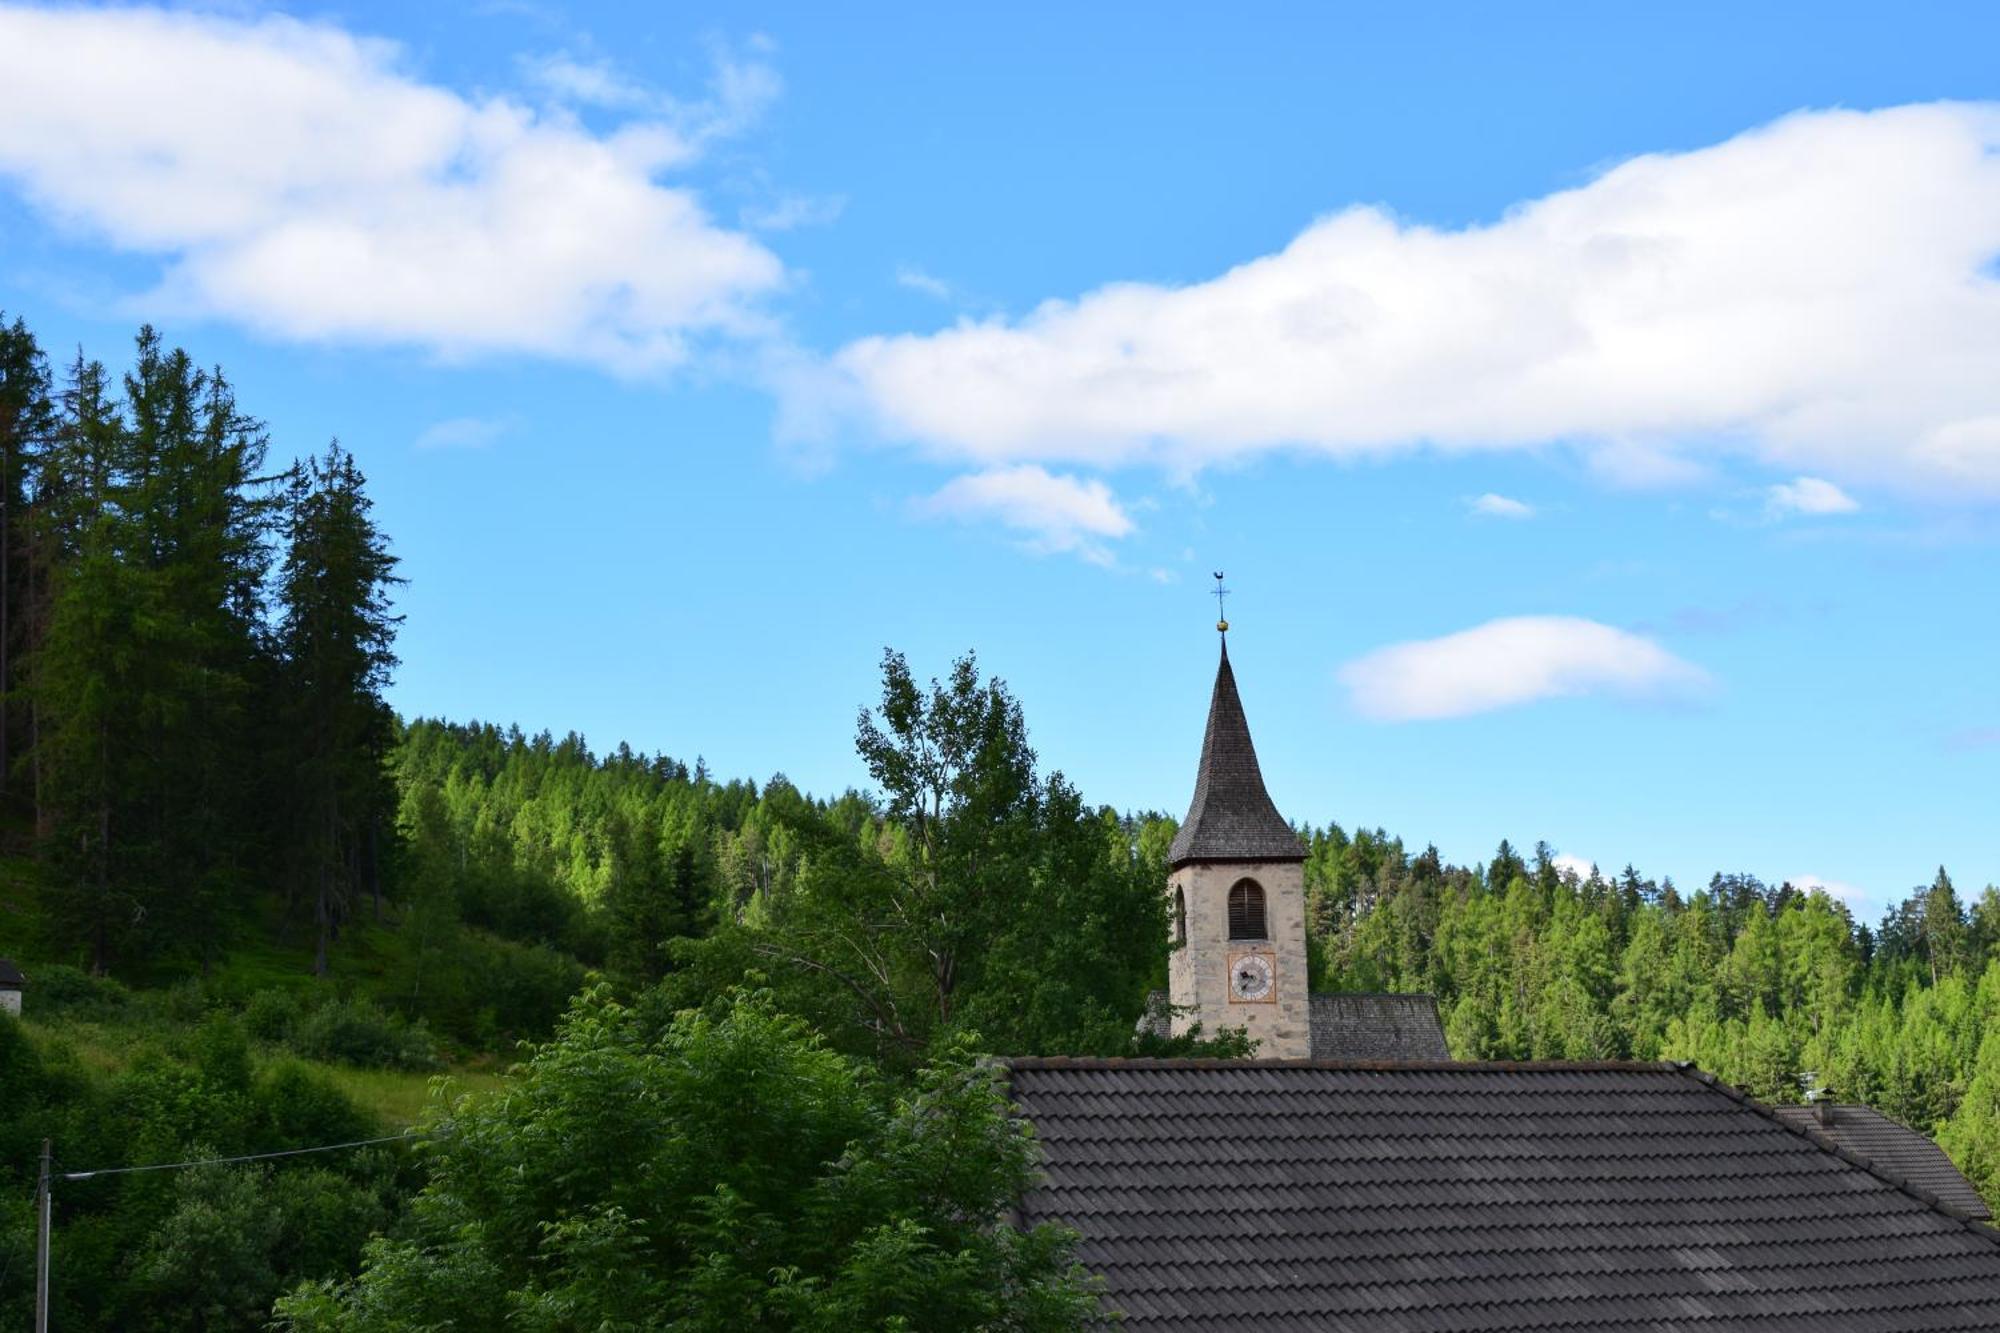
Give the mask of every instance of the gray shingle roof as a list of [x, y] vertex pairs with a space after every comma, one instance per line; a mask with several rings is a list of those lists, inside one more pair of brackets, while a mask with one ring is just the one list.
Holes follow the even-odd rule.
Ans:
[[1079, 1259], [1107, 1280], [1107, 1300], [1136, 1330], [1233, 1328], [1400, 1333], [1506, 1330], [1817, 1333], [2000, 1327], [2000, 1236], [1860, 1163], [1696, 1070], [1645, 1064], [1424, 1064], [1043, 1059], [1010, 1061], [1011, 1090], [1041, 1140], [1046, 1178], [1021, 1201], [1024, 1222], [1060, 1221], [1081, 1233]]
[[1448, 1061], [1450, 1057], [1434, 997], [1428, 994], [1315, 993], [1308, 997], [1312, 1058], [1322, 1060]]
[[1191, 861], [1303, 861], [1306, 855], [1300, 839], [1278, 810], [1265, 789], [1245, 715], [1227, 655], [1225, 640], [1214, 686], [1193, 799], [1170, 848], [1169, 861], [1174, 868]]
[[1815, 1106], [1785, 1106], [1774, 1109], [1785, 1122], [1825, 1136], [1839, 1147], [1868, 1160], [1879, 1169], [1904, 1178], [1968, 1215], [1983, 1219], [1992, 1217], [1989, 1207], [1972, 1184], [1957, 1169], [1942, 1149], [1927, 1136], [1859, 1103], [1831, 1105], [1831, 1124], [1821, 1124]]
[[0, 988], [11, 989], [22, 989], [26, 979], [11, 959], [0, 958]]
[[[1445, 1061], [1450, 1058], [1434, 998], [1428, 994], [1312, 993], [1309, 998], [1311, 1057], [1316, 1060], [1398, 1060]], [[1150, 991], [1140, 1029], [1164, 1038], [1170, 1035], [1171, 1016], [1167, 991]]]

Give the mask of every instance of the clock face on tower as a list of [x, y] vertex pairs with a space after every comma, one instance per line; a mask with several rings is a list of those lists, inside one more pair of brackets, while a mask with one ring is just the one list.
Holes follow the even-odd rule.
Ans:
[[1244, 952], [1231, 955], [1229, 962], [1229, 999], [1231, 1003], [1268, 1003], [1274, 1000], [1275, 960], [1271, 954], [1258, 952]]

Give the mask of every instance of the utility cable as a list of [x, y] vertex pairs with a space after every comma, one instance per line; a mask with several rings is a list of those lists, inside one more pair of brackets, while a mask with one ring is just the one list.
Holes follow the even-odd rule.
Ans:
[[328, 1152], [420, 1138], [431, 1137], [427, 1131], [407, 1131], [401, 1134], [348, 1142], [226, 1157], [72, 1172], [57, 1173], [51, 1178], [63, 1181], [80, 1181], [97, 1177], [225, 1164], [232, 1164]]

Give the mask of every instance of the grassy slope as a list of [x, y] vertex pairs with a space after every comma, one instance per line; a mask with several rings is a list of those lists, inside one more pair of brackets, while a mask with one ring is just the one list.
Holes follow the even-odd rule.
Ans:
[[[204, 994], [239, 1004], [261, 990], [286, 990], [305, 998], [337, 994], [387, 1001], [381, 993], [382, 976], [394, 938], [394, 915], [385, 903], [385, 922], [377, 924], [367, 903], [342, 935], [331, 954], [331, 977], [312, 975], [313, 945], [308, 928], [285, 929], [279, 902], [271, 900], [263, 919], [230, 942], [223, 959], [199, 980]], [[39, 949], [40, 885], [34, 862], [18, 856], [0, 856], [0, 955], [16, 960], [29, 979], [22, 1020], [36, 1044], [66, 1044], [84, 1065], [110, 1075], [125, 1069], [140, 1050], [168, 1033], [173, 1025], [157, 1012], [129, 1021], [36, 1017], [32, 978], [38, 964], [81, 960], [48, 957]], [[392, 1133], [415, 1123], [431, 1100], [436, 1082], [446, 1097], [503, 1086], [511, 1057], [445, 1052], [449, 1064], [442, 1073], [356, 1067], [302, 1058], [287, 1049], [258, 1045], [257, 1063], [277, 1059], [298, 1060], [323, 1073]], [[135, 992], [170, 990], [193, 979], [160, 975], [134, 985]]]
[[[304, 1058], [287, 1049], [259, 1043], [254, 1054], [256, 1067], [278, 1060], [299, 1063], [319, 1072], [380, 1121], [387, 1133], [409, 1127], [419, 1119], [435, 1093], [450, 1097], [498, 1088], [506, 1082], [506, 1067], [489, 1057], [462, 1062], [440, 1073], [360, 1068]], [[83, 1020], [70, 1017], [43, 1020], [24, 1013], [21, 1025], [37, 1047], [64, 1046], [87, 1068], [109, 1076], [123, 1071], [164, 1032], [157, 1018], [132, 1022]]]

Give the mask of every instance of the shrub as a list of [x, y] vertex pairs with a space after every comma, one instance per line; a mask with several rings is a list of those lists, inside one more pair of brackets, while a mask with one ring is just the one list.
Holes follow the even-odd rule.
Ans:
[[200, 979], [190, 977], [181, 980], [164, 990], [148, 997], [159, 1012], [175, 1023], [188, 1024], [201, 1021], [208, 1011], [210, 1000]]
[[126, 987], [113, 979], [93, 977], [80, 969], [63, 964], [47, 964], [34, 968], [24, 995], [24, 1011], [38, 1017], [66, 1016], [80, 1019], [101, 1021], [116, 1017], [129, 1006], [130, 994]]
[[302, 1018], [304, 1007], [299, 996], [290, 990], [269, 988], [257, 991], [244, 1008], [243, 1025], [250, 1035], [264, 1041], [289, 1043]]
[[584, 970], [574, 959], [547, 947], [474, 937], [471, 943], [479, 992], [487, 999], [495, 1038], [545, 1040], [586, 978]]
[[255, 1094], [261, 1140], [277, 1148], [360, 1140], [380, 1133], [379, 1127], [323, 1072], [289, 1058], [268, 1066], [257, 1080]]
[[302, 1055], [360, 1066], [414, 1069], [438, 1068], [439, 1062], [434, 1042], [422, 1024], [411, 1025], [364, 1000], [336, 1000], [322, 1004], [293, 1025], [291, 1043]]

